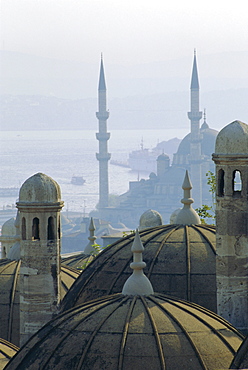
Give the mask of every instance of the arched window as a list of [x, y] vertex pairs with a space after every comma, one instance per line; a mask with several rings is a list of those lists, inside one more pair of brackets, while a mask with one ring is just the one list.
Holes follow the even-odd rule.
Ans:
[[49, 240], [53, 240], [55, 239], [54, 224], [54, 220], [52, 216], [51, 215], [48, 219], [47, 235], [47, 239]]
[[241, 196], [242, 186], [242, 180], [240, 171], [236, 170], [234, 171], [233, 172], [232, 185], [233, 195], [237, 196]]
[[33, 220], [32, 231], [32, 240], [38, 240], [40, 239], [39, 234], [39, 220], [36, 216]]
[[22, 225], [21, 229], [22, 235], [22, 240], [26, 240], [26, 220], [24, 216], [22, 219]]
[[224, 190], [225, 192], [224, 185], [224, 176], [225, 174], [223, 169], [220, 169], [218, 173], [218, 193], [217, 195], [221, 197], [222, 196], [224, 196]]
[[58, 232], [58, 237], [60, 240], [61, 236], [61, 230], [60, 217], [59, 219]]

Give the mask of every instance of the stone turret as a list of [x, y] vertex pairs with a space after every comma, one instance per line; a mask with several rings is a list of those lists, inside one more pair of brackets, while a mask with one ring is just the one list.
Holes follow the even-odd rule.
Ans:
[[248, 153], [248, 125], [239, 121], [234, 121], [222, 129], [217, 136], [215, 151], [213, 155], [213, 159], [216, 165], [216, 233], [217, 263], [216, 267], [217, 283], [217, 297], [218, 313], [223, 317], [229, 321], [236, 327], [244, 331], [248, 331], [248, 275], [247, 271], [248, 259]]
[[46, 175], [41, 173], [37, 173], [24, 182], [20, 190], [17, 206], [19, 211], [21, 240], [20, 241], [21, 266], [20, 273], [20, 341], [21, 345], [25, 343], [29, 337], [51, 319], [53, 314], [57, 312], [58, 305], [60, 301], [60, 261], [61, 237], [60, 212], [63, 206], [59, 186], [53, 179]]
[[106, 87], [104, 69], [102, 56], [101, 58], [100, 73], [98, 91], [98, 111], [96, 114], [96, 116], [99, 121], [99, 131], [96, 135], [96, 137], [99, 142], [99, 153], [96, 154], [96, 157], [99, 162], [99, 209], [106, 207], [108, 207], [109, 188], [108, 179], [108, 162], [112, 156], [108, 151], [108, 141], [110, 137], [110, 133], [107, 132], [107, 120], [109, 117], [109, 113], [106, 109], [107, 105], [106, 100]]

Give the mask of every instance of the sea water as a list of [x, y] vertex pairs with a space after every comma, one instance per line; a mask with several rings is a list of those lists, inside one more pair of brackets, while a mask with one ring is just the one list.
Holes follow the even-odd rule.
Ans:
[[[95, 155], [98, 151], [98, 142], [94, 130], [67, 130], [65, 131], [0, 131], [0, 187], [20, 187], [25, 180], [37, 172], [41, 172], [50, 176], [59, 183], [62, 193], [62, 199], [65, 203], [65, 209], [86, 214], [96, 207], [99, 196], [99, 164]], [[139, 150], [142, 142], [145, 148], [151, 149], [156, 146], [158, 142], [176, 137], [181, 139], [188, 133], [187, 129], [166, 129], [162, 130], [112, 130], [108, 146], [112, 159], [123, 162], [127, 161], [129, 153], [133, 150]], [[129, 181], [134, 181], [140, 178], [148, 178], [149, 174], [138, 174], [128, 168], [116, 166], [109, 163], [109, 193], [119, 195], [127, 191], [129, 186]], [[0, 197], [0, 210], [15, 204], [16, 198]], [[71, 185], [71, 176], [83, 176], [86, 181], [84, 185]]]

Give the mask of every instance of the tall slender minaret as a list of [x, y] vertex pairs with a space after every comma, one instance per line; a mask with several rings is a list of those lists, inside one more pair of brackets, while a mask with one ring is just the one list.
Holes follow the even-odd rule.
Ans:
[[99, 79], [98, 96], [98, 112], [96, 112], [96, 116], [99, 121], [99, 131], [96, 135], [96, 137], [99, 142], [99, 153], [96, 154], [96, 157], [99, 162], [99, 208], [108, 207], [109, 187], [108, 180], [108, 162], [110, 159], [111, 155], [108, 151], [108, 146], [107, 144], [111, 134], [107, 132], [107, 120], [109, 117], [109, 113], [106, 109], [106, 87], [104, 71], [102, 55], [101, 56], [100, 75]]
[[196, 52], [194, 49], [194, 57], [193, 66], [190, 90], [191, 88], [191, 110], [188, 114], [188, 118], [190, 119], [191, 123], [190, 153], [190, 171], [191, 175], [192, 183], [194, 183], [194, 192], [193, 196], [195, 201], [195, 205], [198, 207], [202, 205], [202, 196], [201, 161], [201, 143], [200, 124], [200, 120], [202, 117], [202, 113], [199, 109], [199, 84], [197, 67], [196, 56]]

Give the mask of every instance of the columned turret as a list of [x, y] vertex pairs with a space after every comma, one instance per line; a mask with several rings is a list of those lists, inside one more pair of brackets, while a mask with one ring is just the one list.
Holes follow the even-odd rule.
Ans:
[[217, 304], [218, 314], [228, 320], [238, 329], [248, 332], [248, 276], [247, 272], [248, 260], [248, 125], [239, 121], [234, 121], [222, 129], [217, 136], [215, 151], [213, 155], [213, 159], [216, 165], [216, 235], [217, 263], [216, 268], [217, 290]]
[[194, 195], [195, 203], [197, 207], [201, 206], [202, 202], [202, 190], [201, 167], [202, 158], [201, 153], [201, 143], [200, 124], [200, 120], [202, 117], [202, 113], [199, 109], [199, 84], [197, 66], [196, 57], [196, 53], [194, 50], [194, 57], [193, 66], [190, 90], [191, 88], [191, 111], [187, 113], [189, 118], [191, 122], [191, 129], [190, 152], [190, 169], [192, 182], [194, 183]]
[[98, 96], [98, 111], [96, 114], [96, 116], [99, 121], [99, 131], [96, 135], [96, 137], [99, 142], [99, 153], [96, 154], [96, 157], [99, 162], [99, 208], [109, 207], [108, 206], [109, 187], [108, 180], [108, 162], [110, 159], [111, 155], [108, 151], [108, 146], [107, 144], [111, 134], [107, 132], [107, 120], [109, 117], [109, 113], [106, 109], [107, 104], [106, 101], [106, 87], [104, 71], [102, 56], [101, 58], [100, 75], [99, 79]]
[[20, 280], [20, 344], [23, 345], [29, 338], [34, 333], [50, 320], [57, 311], [60, 300], [60, 241], [61, 239], [60, 212], [63, 206], [61, 198], [59, 185], [51, 178], [41, 173], [37, 173], [24, 182], [20, 190], [19, 199], [17, 203], [17, 207], [19, 211], [20, 223], [20, 251], [21, 257]]

